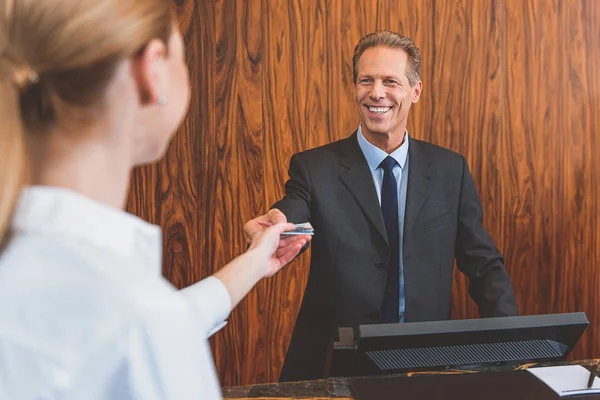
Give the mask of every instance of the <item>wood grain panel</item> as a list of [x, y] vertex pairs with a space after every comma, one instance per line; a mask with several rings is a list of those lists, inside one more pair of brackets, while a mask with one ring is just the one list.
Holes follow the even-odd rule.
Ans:
[[[242, 230], [243, 223], [261, 212], [264, 207], [263, 192], [261, 89], [261, 0], [243, 1], [226, 0], [216, 2], [215, 13], [216, 64], [215, 75], [215, 107], [213, 111], [216, 117], [215, 141], [211, 161], [215, 166], [215, 175], [208, 177], [213, 180], [213, 202], [211, 206], [212, 230], [209, 262], [217, 268], [223, 265], [248, 248]], [[216, 337], [214, 341], [217, 368], [222, 381], [235, 384], [264, 378], [265, 358], [265, 326], [268, 322], [264, 310], [264, 303], [255, 290], [233, 312], [226, 327]]]
[[416, 138], [422, 138], [428, 135], [424, 132], [430, 132], [432, 128], [432, 114], [435, 109], [432, 107], [433, 97], [436, 92], [436, 84], [433, 78], [433, 65], [435, 64], [436, 48], [433, 41], [436, 27], [433, 20], [437, 6], [433, 0], [423, 0], [416, 2], [408, 2], [404, 0], [388, 0], [388, 8], [385, 14], [387, 18], [386, 22], [383, 26], [387, 29], [400, 33], [411, 38], [419, 48], [421, 53], [421, 79], [423, 83], [423, 90], [419, 102], [411, 107], [408, 119], [407, 128], [410, 135]]
[[[191, 110], [162, 163], [134, 171], [127, 210], [161, 225], [164, 231], [164, 275], [180, 288], [211, 274], [246, 248], [242, 230], [243, 222], [262, 213], [282, 195], [291, 154], [348, 136], [359, 124], [352, 96], [352, 51], [360, 37], [377, 29], [393, 29], [413, 38], [421, 50], [424, 88], [420, 102], [412, 107], [408, 128], [412, 136], [457, 150], [467, 157], [485, 208], [485, 224], [506, 259], [522, 314], [585, 311], [592, 324], [572, 358], [598, 357], [600, 346], [594, 337], [600, 330], [600, 276], [600, 215], [597, 204], [600, 193], [600, 173], [595, 159], [600, 150], [595, 133], [600, 127], [600, 6], [596, 0], [319, 0], [174, 0], [184, 37], [192, 86]], [[228, 326], [211, 340], [221, 384], [228, 386], [276, 381], [285, 355], [308, 275], [308, 252], [271, 280], [263, 281], [233, 313]], [[465, 278], [456, 274], [452, 306], [454, 318], [476, 317], [476, 307], [468, 298]]]
[[143, 219], [152, 223], [156, 223], [157, 215], [157, 208], [161, 205], [156, 201], [155, 190], [155, 186], [158, 178], [157, 173], [158, 166], [155, 164], [137, 168], [132, 173], [126, 209], [131, 213], [138, 216]]
[[[425, 75], [423, 103], [419, 105], [419, 112], [428, 115], [427, 119], [417, 115], [417, 120], [425, 124], [413, 133], [416, 137], [456, 151], [466, 157], [480, 193], [490, 189], [487, 180], [483, 178], [488, 171], [495, 173], [493, 150], [500, 131], [500, 114], [499, 103], [500, 97], [499, 14], [498, 1], [483, 2], [474, 7], [470, 1], [436, 2], [432, 15], [431, 47], [435, 50], [423, 54], [426, 72], [430, 75]], [[455, 272], [455, 284], [453, 289], [452, 310], [453, 318], [475, 317], [478, 313], [476, 306], [468, 297], [468, 282], [463, 274]], [[491, 227], [487, 218], [484, 225]], [[495, 232], [491, 230], [492, 237], [496, 238]]]
[[[216, 153], [216, 139], [214, 133], [216, 129], [215, 98], [216, 43], [215, 38], [215, 7], [214, 2], [198, 2], [194, 0], [184, 0], [183, 7], [179, 7], [180, 11], [179, 18], [184, 36], [186, 52], [186, 57], [190, 66], [190, 79], [192, 90], [190, 107], [184, 127], [192, 130], [195, 135], [194, 139], [198, 144], [198, 153], [194, 155], [192, 162], [198, 172], [196, 176], [197, 184], [197, 202], [195, 211], [198, 215], [198, 257], [192, 260], [188, 268], [194, 270], [196, 280], [185, 282], [181, 286], [187, 286], [213, 273], [220, 266], [212, 260], [214, 245], [213, 237], [215, 233], [213, 208], [215, 203], [214, 194], [214, 188], [216, 165], [213, 158]], [[166, 277], [171, 267], [167, 264], [164, 268]]]
[[598, 150], [594, 133], [597, 129], [598, 57], [598, 10], [595, 2], [512, 1], [506, 2], [506, 28], [503, 40], [503, 50], [506, 54], [506, 83], [503, 95], [503, 134], [506, 138], [502, 150], [508, 161], [505, 167], [511, 171], [511, 179], [502, 183], [504, 211], [503, 219], [506, 256], [516, 286], [522, 312], [526, 314], [578, 311], [586, 311], [592, 325], [573, 353], [572, 358], [594, 357], [598, 352], [597, 340], [593, 340], [593, 332], [598, 330], [598, 271], [594, 264], [598, 263], [598, 207], [593, 200], [598, 194], [598, 174], [593, 159]]
[[558, 153], [548, 161], [560, 191], [554, 201], [557, 212], [550, 214], [556, 219], [555, 228], [561, 242], [554, 277], [552, 292], [556, 292], [556, 306], [565, 311], [585, 311], [592, 324], [571, 357], [575, 359], [597, 354], [600, 350], [597, 337], [600, 327], [599, 291], [600, 271], [597, 266], [600, 259], [599, 210], [597, 199], [600, 192], [599, 172], [596, 160], [600, 150], [596, 136], [600, 123], [598, 112], [600, 108], [599, 95], [600, 29], [600, 8], [597, 1], [564, 1], [559, 3], [559, 41], [560, 56], [557, 61], [560, 65], [561, 77], [558, 96], [559, 110], [559, 130], [555, 133]]
[[385, 18], [378, 17], [383, 4], [375, 0], [361, 1], [353, 0], [349, 1], [327, 0], [328, 37], [328, 50], [330, 93], [328, 122], [331, 132], [331, 141], [339, 140], [350, 135], [357, 127], [360, 122], [353, 97], [353, 72], [352, 57], [354, 49], [359, 39], [366, 34], [379, 28], [384, 29], [384, 25], [378, 25], [377, 21]]
[[[265, 100], [263, 104], [265, 165], [265, 181], [266, 209], [283, 195], [283, 186], [287, 178], [289, 158], [296, 152], [325, 143], [330, 140], [327, 118], [328, 91], [327, 80], [325, 14], [325, 2], [279, 1], [263, 1], [263, 34], [264, 54], [263, 95]], [[308, 276], [309, 251], [273, 278], [258, 285], [269, 295], [265, 300], [270, 317], [266, 339], [269, 368], [266, 381], [277, 380], [283, 363]]]
[[556, 302], [552, 288], [559, 255], [562, 251], [558, 233], [558, 221], [564, 216], [558, 211], [557, 196], [562, 190], [556, 175], [557, 169], [549, 163], [561, 153], [562, 136], [559, 132], [558, 104], [560, 73], [559, 53], [558, 2], [520, 1], [507, 3], [504, 12], [507, 27], [504, 31], [503, 40], [505, 83], [503, 87], [503, 108], [502, 141], [500, 150], [503, 155], [503, 169], [509, 174], [500, 176], [502, 192], [499, 207], [502, 211], [500, 223], [506, 233], [504, 242], [506, 263], [511, 266], [511, 272], [522, 313], [541, 313], [549, 310], [548, 305]]

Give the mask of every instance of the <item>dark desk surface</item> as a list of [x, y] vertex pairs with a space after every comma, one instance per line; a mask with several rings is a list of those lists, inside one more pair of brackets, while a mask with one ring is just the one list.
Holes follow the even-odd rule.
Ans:
[[[522, 365], [517, 368], [495, 367], [482, 370], [460, 370], [423, 372], [364, 378], [331, 378], [322, 380], [286, 383], [277, 383], [223, 388], [223, 395], [225, 399], [331, 399], [385, 400], [390, 399], [461, 399], [465, 400], [476, 399], [494, 400], [507, 399], [514, 400], [525, 399], [538, 400], [561, 398], [543, 383], [526, 371], [527, 368], [540, 366], [577, 364], [588, 366], [600, 360], [584, 360], [570, 362], [530, 364]], [[600, 399], [600, 395], [568, 396], [570, 400], [582, 399], [589, 400]]]

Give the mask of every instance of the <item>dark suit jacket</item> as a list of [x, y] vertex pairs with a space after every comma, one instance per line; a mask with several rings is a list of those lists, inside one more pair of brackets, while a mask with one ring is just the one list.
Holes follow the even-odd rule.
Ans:
[[[285, 197], [272, 206], [281, 210], [290, 222], [298, 223], [310, 221], [314, 228], [310, 271], [307, 285], [280, 380], [302, 380], [322, 377], [327, 346], [339, 327], [378, 323], [387, 277], [389, 250], [384, 223], [371, 173], [357, 140], [356, 132], [348, 138], [294, 155], [291, 159]], [[504, 267], [503, 257], [482, 225], [482, 206], [473, 180], [464, 157], [441, 147], [410, 138], [409, 146], [409, 168], [403, 242], [406, 311], [405, 322], [450, 319], [452, 276], [455, 257], [459, 269], [470, 278], [470, 295], [477, 304], [482, 317], [517, 315], [517, 307], [511, 283]]]

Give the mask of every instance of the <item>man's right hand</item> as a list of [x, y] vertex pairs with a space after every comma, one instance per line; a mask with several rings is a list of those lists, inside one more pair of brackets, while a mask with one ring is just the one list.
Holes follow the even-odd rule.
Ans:
[[[244, 232], [247, 238], [248, 243], [252, 243], [253, 240], [268, 228], [276, 224], [288, 222], [286, 217], [279, 209], [271, 209], [265, 214], [255, 218], [247, 222], [244, 227]], [[291, 235], [289, 236], [280, 238], [280, 240], [275, 255], [278, 259], [286, 259], [285, 264], [297, 256], [298, 252], [306, 243], [313, 238], [309, 235]], [[300, 243], [300, 248], [296, 245]]]

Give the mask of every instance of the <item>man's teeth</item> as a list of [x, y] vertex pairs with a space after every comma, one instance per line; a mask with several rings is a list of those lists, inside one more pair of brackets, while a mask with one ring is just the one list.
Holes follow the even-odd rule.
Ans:
[[390, 107], [369, 107], [369, 110], [374, 113], [378, 114], [382, 114], [387, 112], [392, 108]]

